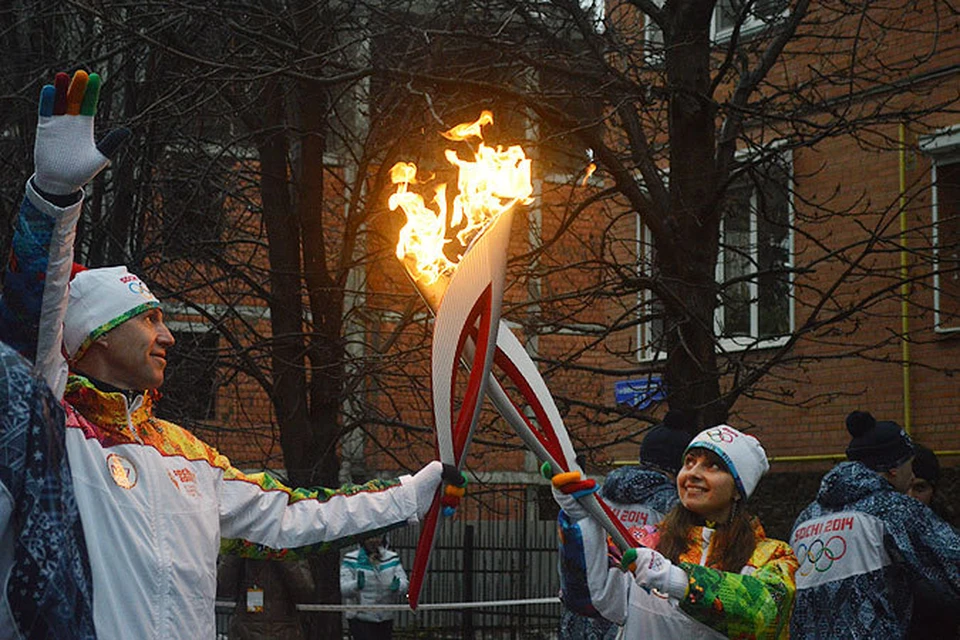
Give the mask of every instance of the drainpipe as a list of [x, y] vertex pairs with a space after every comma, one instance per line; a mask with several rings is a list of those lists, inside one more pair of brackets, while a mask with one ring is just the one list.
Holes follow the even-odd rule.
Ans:
[[906, 126], [902, 121], [898, 127], [899, 149], [898, 158], [899, 190], [900, 252], [901, 297], [901, 327], [903, 394], [903, 415], [904, 429], [907, 434], [911, 434], [912, 424], [910, 372], [909, 319], [909, 300], [910, 286], [908, 281], [909, 273], [909, 259], [907, 247], [906, 190]]

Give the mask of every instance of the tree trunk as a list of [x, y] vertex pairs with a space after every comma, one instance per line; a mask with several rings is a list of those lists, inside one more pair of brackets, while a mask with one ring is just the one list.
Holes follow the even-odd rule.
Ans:
[[726, 420], [726, 408], [718, 405], [719, 387], [714, 330], [714, 314], [717, 304], [715, 273], [719, 237], [720, 209], [716, 207], [718, 178], [715, 156], [715, 131], [716, 107], [710, 99], [710, 24], [714, 3], [689, 0], [673, 4], [664, 33], [672, 53], [666, 60], [667, 85], [669, 93], [670, 178], [669, 227], [678, 231], [669, 238], [658, 238], [660, 272], [672, 296], [664, 301], [668, 318], [680, 320], [667, 327], [666, 342], [668, 355], [665, 376], [670, 407], [695, 412], [703, 426]]

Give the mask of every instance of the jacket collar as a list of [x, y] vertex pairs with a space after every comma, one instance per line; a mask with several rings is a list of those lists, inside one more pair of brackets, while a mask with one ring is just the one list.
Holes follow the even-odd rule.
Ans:
[[102, 429], [124, 431], [131, 425], [136, 425], [151, 419], [153, 414], [153, 403], [156, 398], [156, 391], [130, 392], [118, 389], [102, 382], [77, 374], [71, 374], [68, 380], [64, 397], [82, 416]]

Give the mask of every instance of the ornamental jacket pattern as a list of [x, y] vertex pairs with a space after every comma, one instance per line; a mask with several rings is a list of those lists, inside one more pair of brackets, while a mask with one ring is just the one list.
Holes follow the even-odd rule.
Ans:
[[15, 343], [20, 352], [35, 355], [37, 368], [56, 392], [64, 393], [67, 422], [66, 444], [92, 570], [96, 633], [105, 638], [186, 639], [214, 638], [215, 568], [221, 537], [248, 540], [247, 549], [278, 549], [347, 542], [358, 533], [390, 528], [416, 518], [416, 497], [413, 488], [379, 481], [341, 492], [324, 489], [289, 489], [263, 474], [245, 475], [230, 464], [228, 459], [177, 425], [157, 419], [153, 414], [154, 393], [128, 395], [98, 389], [90, 379], [68, 375], [60, 346], [75, 227], [81, 204], [62, 209], [44, 201], [29, 183], [16, 226], [5, 294], [0, 306], [0, 338]]
[[960, 602], [960, 535], [918, 500], [896, 492], [888, 481], [859, 462], [843, 462], [824, 476], [816, 500], [801, 513], [794, 525], [791, 542], [800, 564], [797, 576], [797, 606], [791, 622], [791, 634], [794, 639], [833, 638], [905, 638], [911, 617], [913, 585], [922, 579], [955, 604]]
[[94, 638], [91, 575], [65, 447], [64, 412], [45, 384], [30, 374], [28, 363], [6, 344], [0, 344], [0, 583], [4, 588], [0, 596], [0, 639], [56, 640], [85, 640]]

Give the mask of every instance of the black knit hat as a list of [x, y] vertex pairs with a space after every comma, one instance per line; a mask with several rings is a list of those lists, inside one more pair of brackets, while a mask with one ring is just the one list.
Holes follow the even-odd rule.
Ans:
[[877, 421], [869, 412], [853, 411], [846, 417], [846, 428], [853, 437], [846, 451], [847, 459], [861, 462], [872, 470], [882, 472], [898, 467], [914, 455], [914, 447], [910, 438], [897, 423], [890, 421]]
[[940, 471], [939, 463], [934, 452], [922, 445], [915, 444], [915, 456], [912, 465], [914, 475], [918, 478], [925, 480], [934, 487], [939, 483]]
[[688, 421], [683, 413], [679, 411], [670, 411], [665, 416], [663, 422], [650, 429], [641, 444], [640, 451], [640, 464], [650, 464], [674, 474], [678, 473], [682, 465], [682, 459], [684, 451], [693, 437], [693, 433], [688, 428]]

